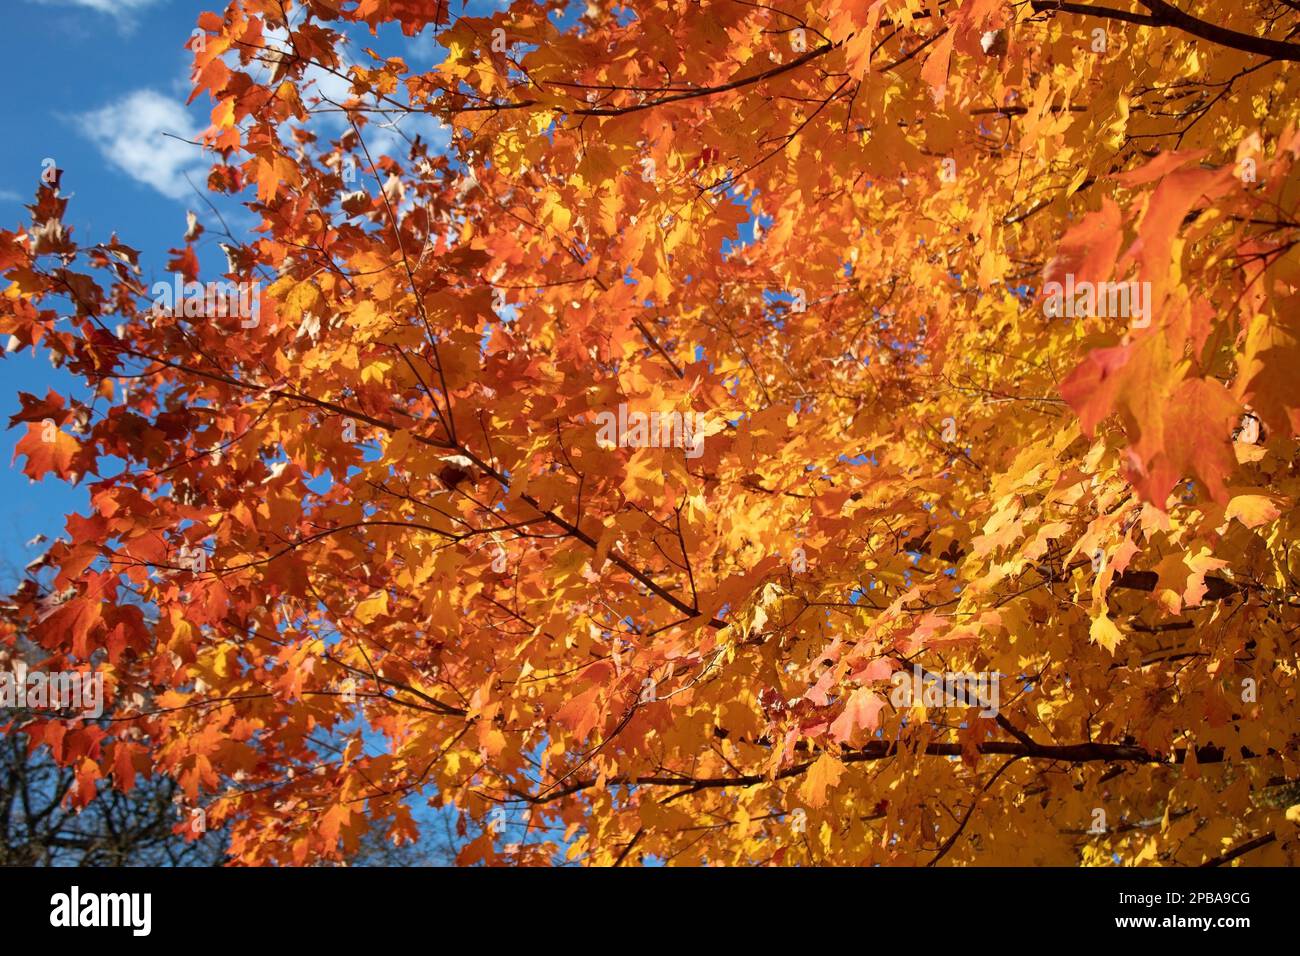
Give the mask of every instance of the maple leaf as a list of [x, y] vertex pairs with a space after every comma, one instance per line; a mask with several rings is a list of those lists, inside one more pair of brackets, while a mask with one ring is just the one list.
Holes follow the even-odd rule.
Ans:
[[169, 250], [174, 257], [168, 261], [167, 267], [168, 271], [180, 273], [186, 282], [197, 281], [200, 271], [200, 267], [197, 256], [192, 245], [188, 244], [182, 249], [173, 249]]
[[16, 443], [14, 459], [23, 454], [27, 459], [22, 471], [33, 480], [38, 480], [51, 471], [59, 478], [68, 478], [73, 472], [73, 466], [81, 447], [77, 440], [71, 435], [54, 425], [54, 420], [50, 419], [48, 424], [33, 422], [29, 423], [26, 434]]
[[879, 725], [879, 714], [885, 705], [885, 701], [866, 688], [860, 688], [850, 696], [840, 715], [830, 726], [830, 735], [833, 740], [845, 744], [859, 727], [873, 732]]
[[365, 600], [358, 603], [353, 611], [353, 615], [360, 624], [368, 624], [374, 621], [377, 617], [388, 613], [388, 594], [383, 590]]
[[1280, 517], [1281, 509], [1277, 503], [1266, 495], [1234, 495], [1225, 507], [1224, 518], [1225, 522], [1235, 518], [1247, 528], [1256, 528], [1271, 523]]
[[828, 753], [823, 753], [808, 770], [800, 787], [800, 796], [807, 805], [814, 808], [819, 808], [825, 805], [827, 800], [827, 790], [837, 785], [844, 773], [844, 765], [838, 760]]
[[563, 704], [555, 713], [555, 720], [570, 729], [578, 740], [585, 739], [601, 720], [601, 713], [598, 703], [600, 695], [600, 686], [593, 686], [584, 692], [573, 697]]
[[1090, 640], [1099, 645], [1109, 652], [1113, 654], [1118, 644], [1123, 638], [1122, 634], [1109, 617], [1105, 613], [1094, 618], [1090, 629]]

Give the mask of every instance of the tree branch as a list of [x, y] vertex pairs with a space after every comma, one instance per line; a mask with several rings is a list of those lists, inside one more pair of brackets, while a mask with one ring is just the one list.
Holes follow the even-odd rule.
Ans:
[[1063, 12], [1133, 23], [1154, 28], [1171, 27], [1217, 45], [1284, 61], [1300, 61], [1300, 46], [1229, 29], [1195, 18], [1163, 0], [1137, 0], [1152, 13], [1147, 15], [1105, 7], [1059, 0], [1031, 0], [1031, 8], [1036, 12]]

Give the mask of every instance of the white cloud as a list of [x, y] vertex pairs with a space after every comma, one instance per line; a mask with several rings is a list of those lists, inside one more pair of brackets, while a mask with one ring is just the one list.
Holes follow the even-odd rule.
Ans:
[[44, 5], [55, 5], [74, 6], [120, 17], [127, 17], [133, 12], [157, 3], [161, 0], [32, 0], [32, 2]]
[[138, 90], [100, 109], [77, 116], [75, 120], [82, 133], [93, 142], [110, 165], [171, 198], [178, 199], [192, 194], [192, 190], [184, 175], [187, 171], [201, 190], [208, 165], [199, 147], [174, 138], [197, 139], [200, 129], [178, 100], [170, 99], [152, 90]]

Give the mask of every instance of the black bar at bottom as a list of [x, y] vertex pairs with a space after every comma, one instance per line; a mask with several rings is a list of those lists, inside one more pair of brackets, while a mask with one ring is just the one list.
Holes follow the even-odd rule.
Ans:
[[821, 921], [843, 928], [856, 923], [877, 945], [883, 937], [914, 941], [932, 934], [957, 944], [967, 931], [1008, 933], [1011, 940], [1038, 929], [1057, 932], [1060, 940], [1185, 938], [1190, 933], [1224, 943], [1261, 930], [1275, 936], [1291, 926], [1294, 877], [1290, 870], [1253, 868], [1181, 869], [721, 869], [554, 870], [496, 869], [225, 869], [0, 869], [0, 906], [10, 943], [39, 937], [83, 944], [97, 939], [134, 949], [203, 941], [204, 947], [239, 944], [409, 945], [410, 936], [427, 939], [430, 948], [467, 944], [481, 932], [483, 945], [522, 942], [619, 940], [725, 942], [729, 948], [749, 942], [766, 948], [788, 933], [801, 937]]

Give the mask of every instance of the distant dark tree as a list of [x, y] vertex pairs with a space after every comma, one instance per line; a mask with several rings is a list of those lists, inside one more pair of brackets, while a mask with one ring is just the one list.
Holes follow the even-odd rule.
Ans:
[[0, 866], [215, 866], [225, 862], [225, 838], [218, 832], [208, 832], [193, 841], [175, 830], [183, 820], [177, 798], [180, 789], [173, 779], [160, 775], [138, 778], [130, 794], [104, 786], [83, 810], [78, 811], [67, 798], [76, 781], [74, 771], [57, 765], [44, 745], [29, 753], [29, 739], [19, 731], [0, 735]]

